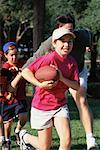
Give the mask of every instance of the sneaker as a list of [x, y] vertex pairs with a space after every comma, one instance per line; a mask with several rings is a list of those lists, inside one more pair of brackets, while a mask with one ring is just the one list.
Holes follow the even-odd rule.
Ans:
[[22, 129], [19, 134], [20, 140], [20, 150], [32, 150], [31, 146], [28, 144], [26, 144], [23, 138], [26, 133], [27, 135], [27, 131], [24, 129]]
[[2, 141], [0, 141], [0, 148], [2, 145]]
[[88, 141], [87, 142], [87, 150], [99, 150], [97, 143], [95, 142], [95, 138], [94, 137], [90, 137], [92, 138]]
[[12, 141], [4, 141], [2, 144], [2, 150], [10, 150], [11, 146], [10, 148], [11, 142]]
[[20, 147], [20, 141], [19, 132], [17, 133], [15, 133], [16, 141], [16, 142]]

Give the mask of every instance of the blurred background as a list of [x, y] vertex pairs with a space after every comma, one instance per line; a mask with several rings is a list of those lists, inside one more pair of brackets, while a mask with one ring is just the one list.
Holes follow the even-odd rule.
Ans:
[[10, 41], [15, 41], [18, 43], [19, 49], [20, 57], [25, 59], [26, 60], [38, 49], [41, 42], [42, 42], [50, 36], [55, 27], [55, 21], [56, 17], [62, 14], [65, 14], [69, 12], [73, 14], [75, 16], [76, 24], [76, 28], [85, 28], [89, 30], [94, 34], [93, 43], [93, 49], [91, 53], [86, 53], [85, 59], [85, 63], [89, 71], [89, 81], [93, 81], [97, 82], [100, 81], [99, 79], [100, 69], [100, 0], [56, 0], [58, 1], [50, 0], [0, 0], [0, 48], [2, 51], [2, 47], [5, 42]]

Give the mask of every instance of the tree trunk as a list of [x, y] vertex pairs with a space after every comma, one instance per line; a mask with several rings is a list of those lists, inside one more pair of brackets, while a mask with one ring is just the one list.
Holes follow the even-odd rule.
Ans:
[[94, 35], [93, 44], [93, 50], [91, 52], [91, 65], [90, 72], [89, 81], [94, 81], [98, 80], [98, 78], [96, 74], [97, 65], [96, 61], [98, 53], [97, 49], [97, 45], [99, 38], [100, 34], [98, 31], [97, 34]]
[[4, 22], [2, 18], [0, 16], [0, 50], [2, 50], [2, 47], [5, 42], [4, 37], [3, 31], [4, 29]]
[[41, 42], [43, 41], [44, 36], [43, 32], [44, 34], [44, 23], [45, 9], [45, 0], [33, 0], [33, 51], [35, 52], [38, 48]]
[[92, 52], [91, 53], [91, 63], [90, 76], [91, 79], [95, 79], [96, 77], [96, 70], [97, 66], [96, 62], [97, 54], [97, 45], [94, 45], [94, 48]]

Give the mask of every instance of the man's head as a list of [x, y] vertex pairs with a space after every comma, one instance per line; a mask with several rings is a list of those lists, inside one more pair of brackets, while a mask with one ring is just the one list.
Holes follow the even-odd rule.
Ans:
[[73, 39], [75, 38], [75, 34], [71, 31], [68, 29], [63, 28], [65, 27], [60, 27], [62, 28], [55, 29], [52, 35], [52, 43], [55, 48], [55, 49], [61, 56], [65, 56], [69, 54], [71, 52], [73, 45]]
[[56, 18], [56, 23], [57, 21], [56, 26], [57, 28], [61, 27], [65, 27], [67, 29], [73, 30], [75, 27], [75, 20], [72, 14], [68, 13], [69, 14], [62, 15]]

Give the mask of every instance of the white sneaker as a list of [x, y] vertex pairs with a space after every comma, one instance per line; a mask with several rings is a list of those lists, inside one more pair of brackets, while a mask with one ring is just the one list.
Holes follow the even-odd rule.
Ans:
[[96, 138], [92, 137], [88, 140], [87, 141], [87, 150], [99, 150], [97, 143], [96, 144], [95, 139]]
[[22, 129], [19, 134], [20, 140], [20, 150], [32, 150], [31, 146], [28, 144], [26, 144], [23, 138], [26, 133], [27, 135], [27, 131], [24, 129]]

